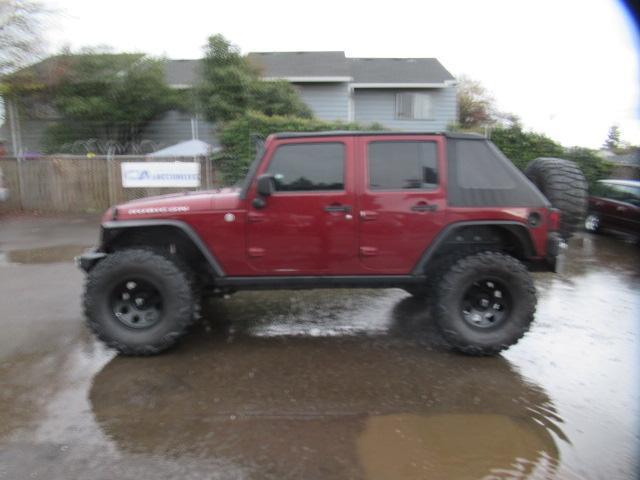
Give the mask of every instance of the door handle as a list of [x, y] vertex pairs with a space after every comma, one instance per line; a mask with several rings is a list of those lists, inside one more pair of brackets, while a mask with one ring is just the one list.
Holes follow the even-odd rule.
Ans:
[[616, 209], [617, 211], [622, 212], [627, 210], [627, 208], [622, 206], [617, 206]]
[[249, 223], [256, 223], [261, 222], [265, 220], [265, 215], [260, 213], [250, 212], [249, 212], [247, 216], [247, 219]]
[[411, 207], [412, 212], [413, 211], [419, 212], [436, 211], [439, 207], [435, 204], [429, 204], [425, 202], [419, 202]]
[[341, 204], [336, 203], [325, 206], [324, 210], [327, 212], [331, 213], [346, 212], [350, 212], [352, 207], [348, 205], [343, 205]]

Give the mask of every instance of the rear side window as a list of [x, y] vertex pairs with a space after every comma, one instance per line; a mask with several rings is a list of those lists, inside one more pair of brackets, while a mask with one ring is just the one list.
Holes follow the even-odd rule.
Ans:
[[482, 139], [449, 137], [447, 141], [448, 163], [448, 175], [447, 192], [449, 205], [457, 207], [491, 207], [495, 206], [508, 207], [542, 207], [549, 206], [549, 202], [537, 188], [528, 180], [524, 174], [489, 141]]
[[505, 163], [500, 157], [502, 155], [500, 151], [492, 147], [488, 142], [476, 141], [462, 141], [458, 143], [457, 152], [457, 179], [458, 185], [462, 188], [495, 189], [511, 189], [516, 186], [515, 179], [510, 170], [505, 168]]
[[433, 189], [438, 186], [437, 148], [436, 142], [424, 141], [381, 141], [368, 143], [368, 152], [369, 187], [373, 190]]
[[279, 146], [273, 156], [267, 171], [275, 176], [276, 191], [319, 191], [344, 190], [345, 152], [345, 147], [343, 143], [328, 143], [317, 143], [291, 144]]

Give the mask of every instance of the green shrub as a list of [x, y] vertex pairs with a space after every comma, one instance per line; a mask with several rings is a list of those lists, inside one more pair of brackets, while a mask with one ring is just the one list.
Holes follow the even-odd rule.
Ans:
[[589, 184], [589, 187], [592, 188], [597, 180], [608, 177], [612, 170], [613, 166], [610, 162], [598, 155], [596, 151], [591, 149], [579, 147], [566, 148], [562, 157], [576, 162], [582, 170]]
[[491, 141], [519, 168], [523, 171], [531, 160], [540, 157], [553, 157], [569, 159], [576, 162], [583, 171], [590, 186], [593, 186], [596, 181], [608, 176], [612, 168], [611, 164], [599, 156], [596, 150], [578, 147], [566, 148], [545, 135], [533, 132], [523, 131], [520, 125], [510, 127], [497, 127], [491, 131]]
[[528, 132], [524, 131], [518, 126], [508, 128], [502, 127], [497, 127], [492, 130], [490, 137], [492, 142], [519, 168], [524, 170], [529, 162], [538, 157], [563, 157], [564, 149], [561, 145], [545, 135], [533, 132]]
[[374, 130], [383, 130], [382, 126], [378, 124], [364, 125], [356, 123], [334, 122], [291, 116], [269, 116], [256, 112], [249, 112], [235, 119], [224, 123], [219, 133], [220, 142], [223, 150], [216, 158], [218, 169], [222, 175], [222, 182], [227, 185], [232, 184], [244, 177], [255, 155], [255, 147], [251, 137], [258, 135], [264, 138], [271, 134], [279, 132], [296, 132]]

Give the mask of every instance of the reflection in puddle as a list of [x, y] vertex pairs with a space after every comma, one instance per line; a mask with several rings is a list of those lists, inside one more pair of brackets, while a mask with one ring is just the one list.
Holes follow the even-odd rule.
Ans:
[[140, 359], [115, 357], [94, 378], [89, 397], [96, 422], [122, 453], [159, 455], [165, 458], [199, 456], [236, 469], [242, 467], [249, 477], [290, 478], [476, 478], [501, 472], [502, 477], [533, 473], [553, 474], [560, 460], [556, 441], [565, 441], [559, 416], [544, 390], [526, 380], [503, 358], [469, 358], [425, 349], [423, 345], [391, 335], [350, 336], [341, 339], [316, 337], [258, 338], [239, 333], [230, 344], [226, 336], [191, 337], [182, 350], [146, 361], [140, 369]]
[[[324, 290], [291, 292], [283, 291], [255, 292], [241, 292], [224, 301], [214, 300], [206, 305], [203, 315], [208, 326], [212, 329], [232, 336], [239, 334], [254, 337], [344, 337], [362, 335], [372, 336], [392, 333], [398, 336], [425, 337], [434, 332], [434, 325], [428, 321], [428, 311], [423, 301], [408, 296], [403, 290]], [[226, 324], [223, 319], [234, 319]]]
[[0, 252], [0, 265], [9, 263], [20, 264], [40, 264], [72, 261], [75, 257], [87, 250], [88, 246], [72, 245], [64, 245], [60, 246], [20, 250], [14, 250], [6, 252]]
[[368, 479], [393, 479], [398, 480], [424, 478], [456, 479], [509, 478], [550, 478], [557, 469], [559, 453], [555, 443], [549, 432], [531, 418], [471, 413], [467, 414], [439, 414], [427, 416], [404, 414], [372, 417], [367, 420], [364, 431], [358, 440], [358, 451]]

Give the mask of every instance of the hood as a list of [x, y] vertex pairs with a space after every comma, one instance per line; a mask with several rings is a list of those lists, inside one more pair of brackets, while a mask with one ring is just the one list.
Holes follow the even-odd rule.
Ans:
[[239, 208], [240, 200], [239, 196], [240, 188], [225, 188], [211, 191], [201, 191], [169, 194], [142, 198], [117, 205], [109, 209], [103, 217], [103, 221], [113, 220], [115, 216], [119, 220], [129, 219], [174, 217], [193, 212], [220, 210], [234, 210]]

